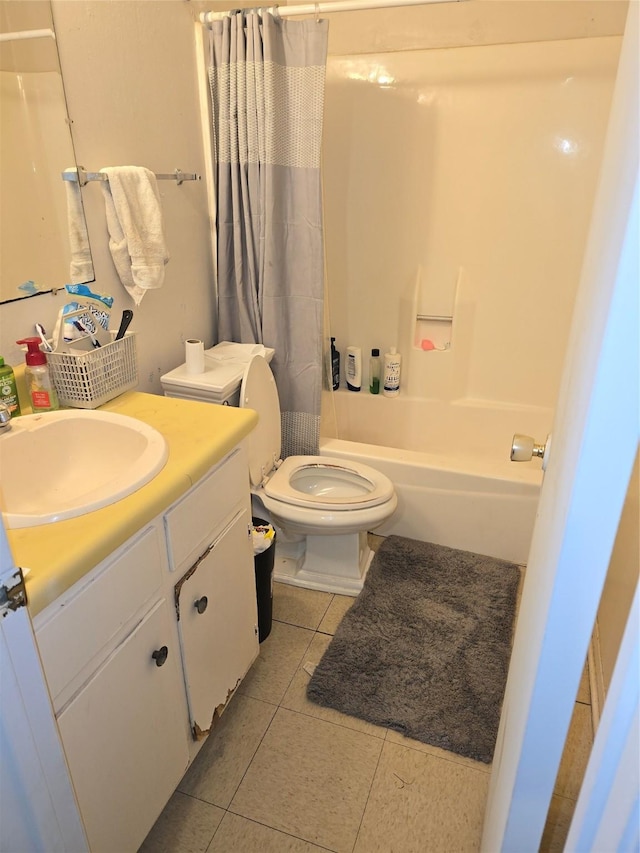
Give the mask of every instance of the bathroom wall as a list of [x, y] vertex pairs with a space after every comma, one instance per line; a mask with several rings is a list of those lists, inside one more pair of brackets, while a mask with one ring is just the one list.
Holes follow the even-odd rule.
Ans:
[[[411, 396], [529, 406], [553, 412], [596, 185], [621, 39], [607, 37], [330, 56], [328, 63], [324, 155], [326, 255], [332, 332], [342, 352], [348, 344], [361, 346], [366, 356], [372, 347], [397, 346], [403, 354], [404, 392]], [[420, 350], [422, 338], [451, 347], [446, 352]], [[452, 323], [416, 321], [417, 315], [452, 315]]]
[[[77, 161], [92, 171], [106, 165], [137, 164], [165, 173], [177, 168], [204, 174], [194, 47], [194, 23], [200, 10], [232, 8], [233, 4], [206, 0], [53, 0], [52, 4]], [[329, 54], [364, 52], [468, 44], [610, 35], [622, 32], [626, 7], [625, 2], [567, 2], [476, 0], [472, 2], [330, 15]], [[214, 316], [209, 218], [204, 181], [199, 184], [160, 183], [167, 241], [171, 256], [162, 290], [148, 293], [136, 313], [133, 328], [138, 332], [141, 390], [160, 392], [159, 375], [183, 360], [183, 339], [195, 336], [213, 344]], [[0, 352], [14, 365], [23, 359], [14, 339], [31, 332], [35, 319], [51, 329], [65, 297], [46, 295], [0, 307]], [[96, 183], [83, 189], [97, 279], [96, 288], [114, 294], [116, 315], [131, 304], [114, 271], [108, 250], [101, 191]]]
[[[356, 125], [373, 121], [370, 153], [403, 139], [412, 144], [400, 150], [438, 184], [438, 212], [450, 217], [451, 231], [437, 231], [432, 187], [426, 186], [427, 216], [414, 199], [412, 209], [404, 196], [393, 206], [370, 210], [353, 193], [353, 174], [329, 155], [328, 168], [341, 172], [347, 185], [340, 221], [361, 229], [366, 255], [383, 243], [394, 262], [373, 288], [374, 278], [359, 271], [361, 292], [354, 296], [331, 292], [333, 333], [363, 346], [411, 345], [410, 334], [399, 340], [400, 297], [415, 285], [418, 262], [432, 269], [443, 260], [442, 242], [452, 259], [459, 253], [459, 221], [465, 224], [467, 237], [477, 231], [485, 240], [492, 226], [483, 203], [473, 217], [467, 207], [473, 196], [455, 167], [456, 159], [435, 160], [433, 155], [455, 157], [461, 144], [476, 141], [457, 109], [483, 92], [510, 95], [523, 76], [509, 75], [510, 64], [499, 65], [510, 43], [566, 41], [567, 56], [582, 57], [593, 45], [594, 69], [578, 80], [573, 72], [561, 78], [557, 44], [542, 45], [543, 57], [554, 60], [556, 118], [565, 98], [577, 94], [601, 129], [580, 152], [581, 161], [558, 146], [559, 123], [537, 141], [571, 186], [572, 172], [588, 164], [588, 186], [578, 186], [580, 228], [584, 227], [617, 50], [617, 36], [623, 32], [627, 3], [615, 0], [570, 2], [474, 0], [464, 3], [330, 15], [329, 70], [370, 58], [366, 79], [335, 75], [336, 86], [364, 93], [341, 128], [328, 115], [327, 147], [337, 153], [344, 133]], [[202, 9], [229, 8], [234, 4], [196, 0], [52, 0], [77, 161], [89, 169], [129, 163], [166, 173], [176, 168], [204, 174], [194, 44], [194, 22]], [[183, 360], [183, 339], [198, 336], [213, 344], [214, 314], [209, 218], [204, 183], [160, 184], [170, 260], [163, 289], [148, 293], [134, 315], [140, 361], [140, 389], [160, 393], [159, 376]], [[552, 404], [556, 366], [548, 366], [550, 344], [557, 359], [563, 343], [551, 340], [551, 329], [558, 329], [557, 311], [568, 314], [574, 282], [557, 282], [560, 308], [541, 299], [547, 276], [531, 284], [530, 266], [539, 262], [541, 247], [534, 230], [510, 278], [501, 267], [502, 301], [489, 292], [488, 315], [499, 305], [513, 306], [513, 315], [541, 360], [523, 379], [527, 394], [502, 376], [494, 389], [485, 390], [492, 373], [510, 372], [517, 340], [485, 337], [488, 353], [475, 342], [475, 331], [462, 345], [474, 346], [470, 384], [461, 372], [460, 393], [502, 396], [517, 393], [539, 406]], [[0, 352], [14, 365], [23, 359], [14, 339], [30, 332], [36, 319], [51, 329], [64, 296], [45, 295], [0, 307]], [[84, 191], [98, 289], [115, 294], [115, 314], [132, 305], [116, 275], [110, 258], [100, 187], [91, 183]], [[381, 63], [370, 54], [393, 52], [410, 84], [403, 93], [381, 80]], [[427, 395], [452, 394], [445, 371], [413, 375], [412, 386]], [[416, 216], [425, 222], [431, 243], [407, 260], [403, 223], [413, 229]], [[483, 159], [472, 175], [483, 180], [480, 201], [494, 204], [508, 191], [507, 180], [488, 180]], [[429, 149], [421, 149], [415, 138], [416, 120], [437, 130]], [[438, 104], [436, 87], [425, 81], [421, 61], [448, 86], [446, 98]], [[444, 174], [452, 185], [461, 220], [446, 210]], [[390, 100], [402, 121], [395, 134], [381, 106]], [[391, 189], [381, 164], [369, 171], [369, 183]], [[467, 279], [471, 294], [478, 292], [482, 264]], [[378, 229], [367, 230], [359, 223], [362, 213], [371, 214]], [[517, 187], [538, 182], [538, 172], [530, 171]], [[545, 252], [557, 252], [566, 238], [561, 233]], [[542, 228], [552, 211], [542, 206], [537, 222]], [[429, 47], [442, 63], [432, 63], [422, 51]], [[419, 105], [415, 80], [429, 97]], [[600, 622], [616, 623], [615, 606]], [[462, 57], [469, 49], [471, 60], [451, 61], [449, 52]], [[542, 95], [535, 108], [546, 114], [546, 95]], [[484, 44], [502, 46], [486, 54], [479, 52]], [[353, 150], [354, 171], [364, 151]], [[532, 316], [540, 326], [538, 335], [531, 334]], [[533, 48], [527, 43], [521, 56], [533, 57]], [[337, 248], [329, 246], [330, 273]], [[495, 254], [501, 257], [507, 247], [500, 241]], [[342, 299], [350, 300], [354, 311], [343, 308]], [[579, 133], [589, 133], [588, 116]], [[567, 128], [560, 139], [572, 140]], [[509, 134], [519, 129], [512, 119]], [[495, 280], [486, 275], [484, 287]]]
[[[52, 0], [53, 12], [77, 162], [92, 171], [108, 165], [141, 164], [156, 172], [172, 172], [175, 168], [204, 174], [194, 47], [194, 10], [185, 0], [111, 0], [105, 3], [98, 0]], [[109, 253], [102, 192], [98, 183], [91, 183], [83, 190], [96, 276], [95, 288], [115, 295], [114, 313], [118, 320], [123, 308], [134, 308], [133, 330], [137, 332], [140, 369], [140, 390], [161, 393], [160, 375], [183, 361], [185, 338], [202, 338], [208, 346], [214, 342], [214, 309], [209, 222], [205, 181], [177, 185], [170, 181], [159, 182], [168, 250], [171, 255], [162, 289], [148, 293], [136, 310], [117, 277]], [[24, 359], [14, 340], [33, 331], [33, 322], [41, 321], [49, 331], [66, 296], [44, 295], [0, 307], [0, 351], [8, 363], [17, 364]]]

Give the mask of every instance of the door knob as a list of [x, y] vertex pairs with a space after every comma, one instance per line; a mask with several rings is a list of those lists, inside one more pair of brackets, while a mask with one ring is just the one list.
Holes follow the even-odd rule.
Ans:
[[531, 461], [534, 456], [543, 459], [543, 469], [545, 469], [552, 436], [548, 435], [544, 444], [536, 443], [533, 437], [520, 434], [514, 434], [510, 456], [511, 462]]
[[194, 602], [194, 606], [199, 614], [203, 614], [207, 608], [208, 604], [208, 600], [207, 596], [203, 596]]
[[152, 653], [152, 659], [154, 659], [157, 667], [163, 666], [166, 661], [168, 657], [168, 650], [167, 646], [162, 646], [160, 649], [156, 650]]

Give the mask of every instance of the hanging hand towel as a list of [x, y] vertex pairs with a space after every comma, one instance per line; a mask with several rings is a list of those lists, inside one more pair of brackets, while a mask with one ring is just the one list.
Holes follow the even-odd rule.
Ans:
[[161, 287], [164, 279], [164, 267], [169, 259], [164, 240], [159, 196], [155, 174], [142, 166], [106, 167], [100, 170], [109, 178], [101, 184], [105, 201], [107, 224], [110, 236], [109, 246], [114, 263], [121, 281], [138, 306], [147, 290]]
[[[72, 181], [64, 181], [66, 188], [68, 228], [71, 254], [70, 271], [70, 283], [75, 284], [85, 283], [94, 280], [94, 274], [85, 217], [82, 203], [80, 186], [77, 180]], [[65, 170], [66, 173], [72, 173], [77, 176], [77, 169], [73, 167]]]

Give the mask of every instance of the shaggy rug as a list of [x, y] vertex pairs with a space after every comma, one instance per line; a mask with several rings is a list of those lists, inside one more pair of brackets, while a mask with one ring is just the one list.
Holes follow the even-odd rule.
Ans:
[[313, 702], [400, 732], [408, 737], [487, 763], [492, 761], [509, 663], [520, 569], [510, 562], [397, 536], [389, 536], [375, 554], [362, 591], [343, 620], [308, 685], [307, 696]]

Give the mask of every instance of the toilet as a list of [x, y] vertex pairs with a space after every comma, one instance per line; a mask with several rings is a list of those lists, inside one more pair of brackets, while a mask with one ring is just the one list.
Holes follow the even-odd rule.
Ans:
[[[278, 531], [274, 576], [276, 580], [307, 588], [354, 596], [360, 592], [373, 555], [367, 543], [367, 531], [374, 529], [387, 520], [396, 509], [397, 499], [392, 482], [383, 474], [364, 464], [322, 456], [291, 456], [281, 461], [281, 425], [279, 399], [274, 377], [264, 356], [253, 354], [243, 367], [238, 396], [227, 387], [227, 391], [239, 406], [257, 410], [260, 421], [247, 439], [253, 513], [264, 518], [267, 514]], [[180, 382], [189, 384], [188, 390], [176, 386], [175, 370], [162, 383], [166, 395], [212, 400], [212, 396], [198, 395], [187, 374], [180, 374]], [[203, 384], [203, 375], [191, 375], [191, 379]]]

